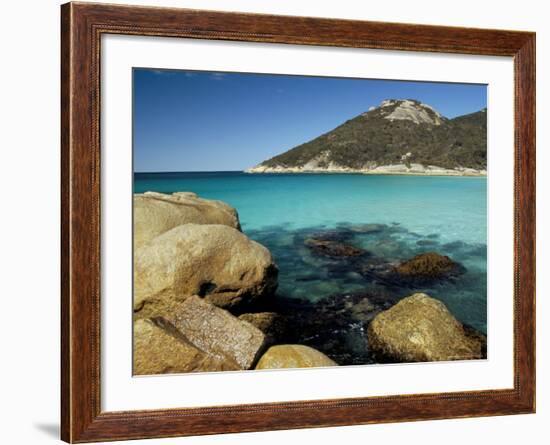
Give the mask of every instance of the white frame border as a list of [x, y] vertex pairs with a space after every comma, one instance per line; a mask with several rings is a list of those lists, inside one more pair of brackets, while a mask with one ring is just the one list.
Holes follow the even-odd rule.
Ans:
[[[397, 51], [166, 38], [137, 36], [102, 35], [101, 120], [101, 228], [101, 389], [102, 411], [196, 407], [233, 404], [326, 399], [513, 388], [513, 200], [514, 182], [513, 103], [514, 79], [512, 58], [506, 57], [401, 52]], [[160, 376], [134, 378], [131, 374], [132, 334], [132, 199], [132, 67], [160, 68], [376, 78], [478, 83], [488, 84], [488, 227], [492, 227], [488, 234], [488, 360], [439, 363], [353, 366], [300, 370], [251, 371]]]

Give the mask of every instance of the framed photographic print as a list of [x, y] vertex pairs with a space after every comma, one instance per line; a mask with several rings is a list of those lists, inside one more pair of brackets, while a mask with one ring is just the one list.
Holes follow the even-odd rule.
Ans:
[[100, 4], [69, 3], [62, 6], [62, 395], [62, 440], [83, 442], [527, 413], [535, 411], [535, 38], [534, 33]]

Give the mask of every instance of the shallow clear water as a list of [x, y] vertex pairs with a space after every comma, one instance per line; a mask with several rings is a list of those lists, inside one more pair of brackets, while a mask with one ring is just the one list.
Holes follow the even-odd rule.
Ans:
[[[312, 234], [331, 229], [350, 230], [354, 233], [346, 242], [365, 249], [377, 256], [392, 261], [405, 260], [419, 253], [433, 251], [449, 256], [466, 267], [467, 272], [454, 282], [441, 283], [430, 288], [421, 289], [445, 302], [456, 318], [486, 333], [486, 223], [486, 178], [332, 174], [247, 174], [239, 172], [210, 172], [206, 173], [136, 173], [134, 187], [136, 193], [151, 191], [170, 193], [178, 191], [192, 191], [205, 198], [222, 200], [237, 208], [244, 233], [270, 249], [280, 269], [279, 294], [315, 302], [331, 295], [370, 290], [381, 285], [370, 283], [355, 271], [342, 266], [333, 260], [316, 256], [303, 243]], [[379, 230], [368, 234], [353, 229], [369, 223], [382, 224]], [[404, 295], [411, 294], [409, 290], [391, 290]]]

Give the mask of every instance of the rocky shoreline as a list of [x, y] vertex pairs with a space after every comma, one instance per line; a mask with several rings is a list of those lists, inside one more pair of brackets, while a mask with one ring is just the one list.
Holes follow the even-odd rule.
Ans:
[[358, 169], [334, 165], [327, 167], [317, 167], [299, 166], [301, 167], [270, 166], [260, 165], [243, 170], [245, 173], [256, 174], [268, 173], [275, 174], [290, 174], [294, 173], [315, 174], [356, 174], [379, 175], [396, 175], [429, 176], [449, 176], [472, 177], [487, 177], [487, 171], [463, 167], [451, 169], [431, 165], [427, 166], [412, 163], [414, 164], [402, 164], [382, 165], [362, 168]]
[[[342, 267], [351, 268], [366, 279], [410, 290], [409, 296], [402, 298], [391, 292], [376, 294], [373, 290], [331, 296], [315, 303], [286, 297], [277, 293], [279, 270], [269, 250], [242, 233], [237, 211], [225, 203], [201, 198], [190, 192], [167, 194], [148, 192], [134, 195], [134, 375], [312, 367], [393, 362], [481, 359], [486, 357], [486, 337], [455, 319], [442, 302], [418, 291], [424, 284], [454, 279], [464, 273], [464, 267], [450, 258], [434, 252], [427, 252], [399, 262], [389, 262], [351, 244], [340, 232], [326, 231], [304, 240], [304, 247], [314, 255], [331, 259]], [[356, 336], [357, 341], [350, 345], [349, 336]], [[360, 229], [376, 230], [375, 224]]]

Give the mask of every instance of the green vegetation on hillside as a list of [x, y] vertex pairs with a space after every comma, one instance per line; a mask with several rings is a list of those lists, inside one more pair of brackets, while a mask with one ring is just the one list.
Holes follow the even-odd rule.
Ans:
[[[480, 169], [487, 169], [486, 109], [452, 119], [444, 118], [431, 108], [417, 101], [409, 100], [404, 101], [392, 100], [387, 104], [360, 115], [348, 121], [331, 131], [262, 163], [263, 166], [300, 167], [313, 160], [319, 168], [328, 167], [331, 163], [350, 168], [361, 168], [402, 163], [411, 164], [434, 165], [446, 168], [462, 167]], [[408, 113], [404, 117], [390, 118], [395, 110]], [[417, 116], [425, 120], [418, 121]]]

